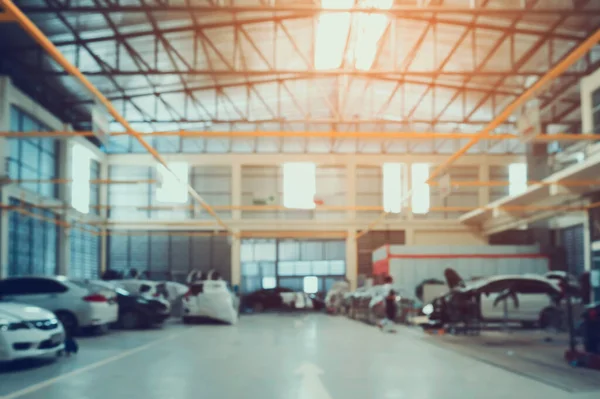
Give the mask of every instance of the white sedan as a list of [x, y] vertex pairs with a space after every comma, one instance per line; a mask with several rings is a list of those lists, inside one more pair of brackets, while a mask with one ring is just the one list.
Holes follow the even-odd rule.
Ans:
[[48, 355], [59, 355], [64, 349], [65, 335], [62, 324], [57, 320], [55, 315], [49, 311], [33, 306], [9, 302], [0, 303], [0, 361], [11, 361], [24, 358], [40, 357]]

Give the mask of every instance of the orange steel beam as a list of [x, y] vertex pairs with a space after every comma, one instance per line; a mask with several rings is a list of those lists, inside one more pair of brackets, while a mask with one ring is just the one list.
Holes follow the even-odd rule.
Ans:
[[[466, 140], [471, 139], [477, 134], [473, 133], [415, 132], [393, 132], [371, 131], [345, 132], [295, 131], [159, 131], [141, 134], [145, 138], [169, 136], [214, 138], [245, 139], [260, 137], [284, 138], [288, 137], [301, 138], [348, 139], [399, 140], [430, 140], [434, 139], [455, 140]], [[95, 136], [93, 132], [86, 131], [72, 132], [64, 132], [56, 131], [54, 132], [0, 132], [0, 137], [13, 138], [29, 138], [33, 137], [44, 138], [55, 138], [77, 136], [90, 137]], [[600, 140], [599, 135], [582, 133], [560, 133], [549, 135], [539, 135], [531, 140], [545, 142], [558, 141], [589, 141]], [[481, 138], [481, 140], [502, 140], [519, 139], [519, 135], [511, 134], [494, 134]], [[130, 132], [114, 132], [110, 134], [114, 136], [130, 135]]]
[[9, 22], [15, 22], [15, 20], [13, 16], [7, 12], [0, 12], [0, 23]]
[[456, 152], [446, 161], [434, 169], [429, 176], [428, 183], [439, 177], [453, 163], [466, 153], [467, 151], [481, 140], [488, 137], [497, 127], [505, 121], [528, 100], [538, 93], [550, 82], [562, 74], [577, 61], [588, 53], [600, 40], [600, 28], [598, 30], [572, 51], [569, 55], [556, 65], [520, 96], [512, 102], [481, 131], [472, 137], [468, 143]]
[[[171, 169], [161, 155], [144, 139], [142, 134], [134, 130], [128, 122], [116, 109], [113, 105], [77, 68], [68, 61], [56, 47], [14, 3], [10, 0], [0, 0], [0, 6], [10, 13], [24, 30], [67, 72], [77, 78], [88, 91], [101, 102], [113, 118], [122, 125], [129, 134], [136, 138], [141, 145], [161, 164], [165, 167], [178, 182], [182, 183], [181, 181]], [[190, 184], [187, 184], [188, 192], [217, 222], [220, 226], [229, 231], [230, 229], [219, 217], [212, 209], [208, 203], [198, 194]]]

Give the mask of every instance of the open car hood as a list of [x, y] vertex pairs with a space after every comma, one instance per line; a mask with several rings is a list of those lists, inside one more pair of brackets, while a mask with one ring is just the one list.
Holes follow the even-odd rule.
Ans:
[[444, 272], [445, 279], [448, 286], [450, 290], [452, 290], [456, 288], [464, 287], [465, 285], [464, 281], [460, 275], [453, 269], [451, 268], [447, 268]]

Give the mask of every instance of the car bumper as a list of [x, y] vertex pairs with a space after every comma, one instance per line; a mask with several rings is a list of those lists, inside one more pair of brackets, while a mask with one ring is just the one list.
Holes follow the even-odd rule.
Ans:
[[107, 325], [118, 321], [118, 311], [119, 309], [117, 304], [110, 304], [100, 303], [98, 304], [91, 304], [83, 311], [78, 314], [78, 319], [80, 327], [91, 327]]
[[62, 328], [49, 331], [33, 330], [23, 331], [25, 330], [0, 332], [0, 361], [11, 361], [19, 359], [41, 357], [55, 354], [60, 351], [64, 350], [64, 344], [65, 336]]

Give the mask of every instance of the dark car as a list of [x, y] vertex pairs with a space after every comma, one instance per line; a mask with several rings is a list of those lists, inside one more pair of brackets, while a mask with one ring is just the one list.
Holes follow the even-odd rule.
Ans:
[[247, 310], [251, 309], [255, 312], [260, 312], [271, 309], [279, 309], [284, 307], [284, 301], [281, 294], [291, 294], [295, 292], [294, 290], [280, 287], [269, 289], [262, 289], [244, 296], [242, 300], [242, 305], [243, 309]]
[[158, 300], [148, 299], [139, 295], [133, 294], [126, 290], [115, 286], [108, 282], [98, 281], [83, 281], [78, 283], [83, 285], [96, 286], [115, 291], [119, 308], [117, 326], [124, 329], [145, 328], [155, 325], [159, 325], [165, 322], [166, 319], [170, 317], [170, 309]]

